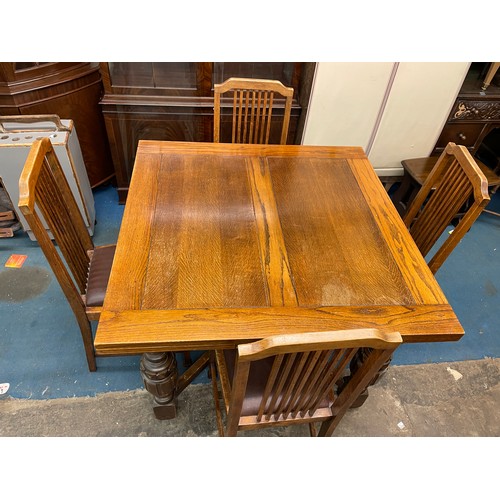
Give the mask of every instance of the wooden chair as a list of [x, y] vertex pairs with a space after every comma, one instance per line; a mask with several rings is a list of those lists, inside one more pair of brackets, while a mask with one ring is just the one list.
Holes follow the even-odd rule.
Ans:
[[221, 96], [227, 92], [233, 92], [232, 105], [233, 109], [232, 116], [232, 143], [268, 144], [270, 139], [272, 116], [276, 104], [275, 93], [285, 97], [285, 102], [280, 144], [286, 144], [289, 126], [292, 100], [294, 89], [285, 86], [277, 80], [267, 80], [240, 78], [230, 78], [221, 84], [214, 84], [214, 142], [220, 142], [221, 107]]
[[[404, 172], [403, 178], [400, 185], [391, 196], [391, 198], [401, 217], [403, 217], [411, 203], [431, 172], [439, 157], [434, 156], [430, 157], [426, 157], [406, 159], [401, 161]], [[485, 176], [487, 180], [490, 193], [494, 193], [500, 185], [500, 176], [499, 178], [500, 169], [496, 170], [490, 168], [476, 157], [474, 160]]]
[[[20, 178], [19, 185], [20, 189], [19, 206], [49, 263], [75, 315], [80, 328], [88, 365], [90, 371], [96, 371], [96, 364], [90, 320], [99, 320], [115, 250], [115, 245], [95, 247], [90, 236], [51, 143], [47, 137], [33, 143]], [[43, 217], [54, 239], [52, 240], [39, 215]]]
[[419, 191], [408, 208], [404, 217], [404, 221], [423, 256], [427, 255], [447, 227], [465, 205], [467, 210], [460, 214], [460, 220], [458, 224], [437, 251], [429, 262], [429, 266], [433, 273], [437, 271], [469, 229], [480, 214], [490, 199], [488, 192], [488, 180], [466, 148], [449, 142]]
[[[224, 435], [222, 415], [220, 410], [216, 367], [218, 370], [227, 417], [226, 436], [235, 436], [239, 430], [254, 429], [265, 427], [309, 423], [311, 435], [316, 436], [314, 422], [323, 422], [319, 432], [319, 436], [330, 436], [335, 429], [345, 413], [402, 341], [400, 333], [383, 333], [373, 329], [358, 329], [354, 330], [283, 335], [272, 336], [256, 342], [238, 345], [237, 349], [215, 351], [212, 355], [210, 367], [219, 434]], [[358, 365], [357, 370], [346, 377], [346, 370], [359, 348], [372, 348], [363, 363]], [[342, 381], [342, 390], [338, 395], [334, 388]]]
[[[116, 245], [94, 246], [49, 138], [44, 138], [33, 143], [19, 181], [20, 195], [18, 204], [49, 263], [76, 317], [81, 333], [88, 365], [90, 371], [97, 371], [91, 324], [90, 322], [99, 320], [108, 283]], [[191, 364], [190, 353], [184, 352], [185, 365]], [[43, 217], [51, 233], [53, 241], [45, 228], [39, 214]]]

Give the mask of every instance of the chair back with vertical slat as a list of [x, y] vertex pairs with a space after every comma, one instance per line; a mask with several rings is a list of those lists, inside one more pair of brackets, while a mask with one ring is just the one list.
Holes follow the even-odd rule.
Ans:
[[[272, 336], [257, 342], [239, 345], [227, 406], [227, 435], [235, 435], [238, 429], [253, 429], [261, 426], [284, 425], [325, 421], [321, 434], [330, 435], [347, 409], [366, 387], [380, 368], [402, 341], [399, 333], [383, 333], [373, 329], [361, 329], [342, 331], [305, 333], [301, 334]], [[360, 348], [372, 348], [374, 355], [367, 358], [368, 362], [361, 366], [348, 382], [342, 381], [343, 390], [339, 397], [334, 389], [345, 376], [351, 361]], [[224, 391], [223, 370], [220, 376]]]
[[220, 142], [221, 106], [221, 95], [227, 93], [232, 93], [232, 126], [231, 143], [268, 144], [271, 136], [271, 127], [273, 112], [277, 107], [277, 96], [285, 98], [280, 144], [286, 144], [289, 126], [293, 93], [293, 88], [287, 87], [277, 80], [269, 80], [238, 78], [230, 78], [223, 83], [214, 85], [214, 142]]
[[490, 199], [488, 192], [488, 181], [466, 148], [449, 142], [415, 198], [405, 214], [404, 221], [420, 251], [424, 257], [431, 250], [446, 228], [460, 212], [461, 219], [459, 223], [430, 260], [429, 267], [435, 273], [450, 254], [480, 214]]
[[[20, 191], [19, 206], [67, 297], [72, 305], [79, 304], [84, 312], [85, 306], [81, 295], [85, 295], [90, 258], [89, 254], [94, 247], [84, 221], [53, 148], [49, 138], [44, 138], [33, 143], [20, 178]], [[53, 242], [44, 225], [45, 221], [53, 237]], [[60, 254], [56, 248], [55, 242], [59, 248]]]

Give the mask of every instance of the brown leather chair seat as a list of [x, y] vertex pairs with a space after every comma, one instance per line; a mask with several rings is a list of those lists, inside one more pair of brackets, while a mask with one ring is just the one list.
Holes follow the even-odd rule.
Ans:
[[93, 255], [90, 262], [86, 295], [86, 303], [87, 307], [102, 307], [108, 283], [116, 247], [115, 245], [108, 245], [110, 246], [95, 247]]
[[[258, 413], [259, 408], [265, 388], [267, 382], [269, 378], [275, 357], [266, 357], [268, 358], [253, 362], [250, 367], [249, 376], [241, 414], [243, 416], [254, 415]], [[224, 356], [226, 364], [228, 377], [231, 383], [233, 379], [236, 361], [237, 349], [224, 350]], [[327, 408], [333, 403], [333, 393], [331, 398], [325, 398], [319, 403], [319, 408]], [[277, 398], [277, 404], [280, 403], [282, 395]]]

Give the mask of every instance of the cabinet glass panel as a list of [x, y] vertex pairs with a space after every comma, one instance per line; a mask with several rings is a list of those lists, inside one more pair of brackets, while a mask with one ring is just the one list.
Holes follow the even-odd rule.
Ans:
[[196, 89], [196, 63], [190, 62], [176, 62], [168, 63], [146, 62], [110, 62], [108, 65], [112, 85], [118, 87], [141, 88], [184, 89]]
[[287, 86], [292, 86], [292, 82], [294, 74], [295, 63], [291, 62], [219, 62], [214, 64], [214, 83], [221, 83], [231, 77], [266, 79], [276, 80], [280, 81]]
[[40, 66], [46, 65], [51, 63], [43, 62], [18, 62], [14, 63], [16, 73], [18, 71], [20, 71], [36, 68]]

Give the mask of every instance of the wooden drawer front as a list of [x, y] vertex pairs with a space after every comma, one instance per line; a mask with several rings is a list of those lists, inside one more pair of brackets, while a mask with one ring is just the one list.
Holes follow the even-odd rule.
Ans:
[[444, 128], [436, 144], [435, 148], [444, 148], [448, 142], [453, 142], [459, 145], [463, 145], [469, 148], [473, 147], [478, 139], [481, 135], [486, 124], [464, 123], [460, 123], [456, 124], [447, 124]]
[[500, 121], [500, 101], [484, 101], [462, 100], [459, 99], [455, 104], [449, 119], [449, 121], [467, 120], [480, 121]]

